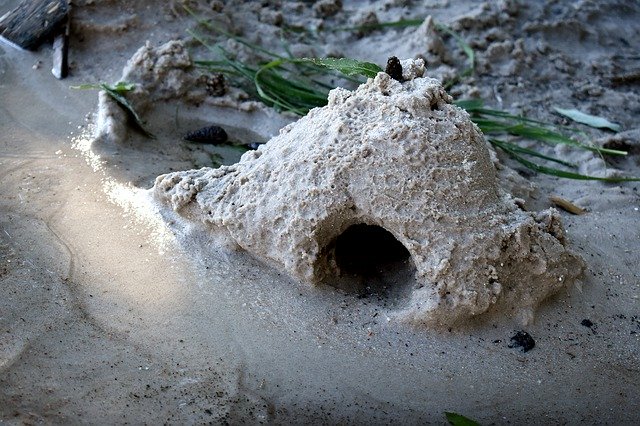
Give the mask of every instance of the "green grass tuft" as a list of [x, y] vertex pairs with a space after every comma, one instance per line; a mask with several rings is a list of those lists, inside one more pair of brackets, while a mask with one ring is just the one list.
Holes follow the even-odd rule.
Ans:
[[524, 157], [534, 157], [559, 164], [573, 170], [578, 169], [576, 165], [557, 158], [545, 155], [537, 151], [523, 147], [512, 141], [508, 141], [501, 137], [509, 135], [518, 139], [526, 139], [533, 140], [550, 145], [564, 144], [583, 150], [591, 151], [599, 155], [624, 156], [628, 153], [624, 151], [616, 150], [586, 144], [560, 133], [557, 126], [520, 116], [514, 115], [504, 111], [486, 108], [481, 100], [461, 100], [454, 103], [469, 113], [472, 120], [487, 137], [489, 142], [495, 147], [501, 150], [526, 167], [537, 172], [563, 178], [582, 180], [595, 180], [607, 182], [640, 181], [640, 178], [632, 177], [600, 177], [581, 174], [571, 170], [565, 170], [538, 164]]
[[[195, 61], [197, 65], [208, 71], [224, 73], [232, 82], [243, 88], [251, 95], [279, 111], [290, 112], [301, 116], [306, 114], [310, 109], [326, 105], [329, 89], [336, 87], [335, 80], [340, 79], [349, 83], [362, 83], [356, 76], [373, 77], [383, 70], [378, 65], [346, 58], [294, 58], [276, 53], [243, 38], [229, 33], [207, 21], [199, 19], [193, 12], [186, 8], [198, 21], [201, 27], [214, 33], [234, 40], [250, 49], [264, 60], [260, 63], [248, 64], [236, 59], [220, 45], [209, 42], [206, 35], [193, 31], [188, 32], [212, 53], [216, 59]], [[603, 148], [584, 143], [564, 133], [579, 134], [575, 130], [558, 126], [502, 111], [485, 107], [481, 100], [459, 100], [454, 103], [469, 113], [471, 119], [487, 137], [488, 141], [497, 149], [505, 153], [524, 166], [536, 172], [564, 178], [610, 182], [639, 181], [634, 177], [602, 177], [583, 175], [576, 172], [577, 165], [519, 145], [517, 140], [531, 140], [550, 145], [564, 144], [578, 149], [591, 151], [600, 155], [627, 155], [624, 151]], [[475, 60], [473, 49], [457, 34], [445, 25], [436, 24], [436, 29], [453, 37], [467, 56], [467, 69], [463, 71], [462, 76], [472, 73]], [[423, 20], [401, 20], [397, 21], [340, 29], [345, 30], [355, 30], [415, 26], [422, 24]], [[554, 168], [528, 159], [533, 158], [559, 165]]]

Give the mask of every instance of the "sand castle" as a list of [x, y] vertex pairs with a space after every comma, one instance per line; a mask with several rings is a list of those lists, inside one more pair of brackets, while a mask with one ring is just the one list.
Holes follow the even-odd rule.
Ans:
[[200, 221], [228, 236], [242, 249], [304, 282], [317, 283], [340, 272], [335, 257], [335, 241], [353, 225], [367, 224], [384, 229], [405, 247], [415, 268], [415, 283], [408, 302], [398, 311], [401, 317], [417, 324], [452, 325], [496, 308], [528, 320], [540, 301], [575, 279], [583, 269], [581, 260], [568, 250], [558, 214], [552, 209], [535, 214], [523, 210], [517, 202], [499, 187], [492, 154], [478, 128], [470, 121], [468, 114], [456, 106], [438, 81], [424, 76], [424, 64], [420, 61], [403, 61], [405, 82], [399, 82], [382, 72], [352, 92], [339, 88], [331, 91], [328, 106], [314, 109], [300, 120], [282, 129], [279, 135], [255, 151], [247, 152], [236, 165], [171, 173], [158, 177], [153, 190], [156, 198], [189, 220]]

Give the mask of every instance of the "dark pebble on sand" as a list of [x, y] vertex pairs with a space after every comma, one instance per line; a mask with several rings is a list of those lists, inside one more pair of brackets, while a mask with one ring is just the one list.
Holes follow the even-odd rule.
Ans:
[[209, 126], [187, 133], [184, 137], [185, 140], [192, 142], [215, 144], [220, 144], [224, 143], [228, 140], [228, 136], [226, 132], [222, 127], [213, 125], [215, 126]]
[[510, 338], [512, 343], [508, 346], [511, 348], [521, 348], [524, 353], [530, 350], [535, 347], [535, 342], [531, 335], [524, 331], [518, 331], [515, 335]]
[[582, 326], [588, 327], [590, 328], [594, 326], [593, 322], [588, 319], [583, 319], [581, 323]]
[[385, 72], [394, 79], [401, 82], [404, 81], [402, 74], [403, 71], [402, 66], [398, 58], [394, 56], [388, 58], [387, 64]]

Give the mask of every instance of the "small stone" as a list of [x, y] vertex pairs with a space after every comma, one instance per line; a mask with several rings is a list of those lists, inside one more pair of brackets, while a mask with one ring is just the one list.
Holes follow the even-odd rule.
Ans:
[[260, 12], [260, 21], [272, 25], [276, 26], [280, 26], [284, 23], [284, 18], [282, 12], [274, 10], [267, 8], [263, 8]]
[[192, 142], [206, 143], [213, 144], [220, 144], [225, 142], [228, 140], [228, 136], [226, 132], [222, 127], [213, 125], [215, 126], [209, 126], [187, 133], [184, 137], [185, 140]]
[[364, 14], [357, 17], [354, 21], [354, 26], [359, 27], [356, 33], [359, 37], [361, 37], [370, 33], [371, 33], [379, 22], [377, 15], [374, 11], [369, 11]]
[[528, 333], [524, 331], [518, 331], [515, 335], [510, 338], [512, 344], [509, 345], [510, 348], [521, 348], [522, 352], [527, 352], [535, 347], [535, 341], [532, 336]]
[[321, 0], [316, 2], [314, 6], [314, 11], [318, 17], [329, 17], [334, 15], [338, 13], [342, 8], [342, 0]]
[[591, 320], [587, 319], [583, 319], [581, 323], [581, 325], [589, 328], [593, 327], [594, 323]]
[[388, 59], [387, 64], [385, 72], [395, 80], [402, 82], [404, 79], [402, 73], [402, 66], [398, 58], [393, 56]]
[[216, 0], [214, 0], [210, 2], [209, 5], [212, 11], [219, 13], [223, 11], [224, 9], [224, 4], [222, 1]]

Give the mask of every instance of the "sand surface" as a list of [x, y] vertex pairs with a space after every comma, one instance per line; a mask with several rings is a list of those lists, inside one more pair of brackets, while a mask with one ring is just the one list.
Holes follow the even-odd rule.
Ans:
[[[97, 92], [68, 90], [70, 84], [118, 80], [126, 62], [146, 39], [155, 45], [183, 36], [192, 23], [173, 2], [78, 1], [71, 54], [72, 76], [60, 82], [49, 73], [51, 53], [49, 45], [32, 54], [0, 46], [0, 422], [23, 424], [220, 423], [445, 423], [444, 411], [455, 411], [487, 424], [637, 424], [640, 380], [640, 205], [639, 183], [611, 184], [563, 180], [532, 173], [502, 159], [520, 172], [511, 189], [532, 211], [550, 207], [549, 195], [559, 195], [589, 210], [582, 216], [561, 213], [570, 247], [587, 261], [584, 279], [545, 302], [525, 330], [536, 340], [535, 348], [525, 353], [507, 345], [521, 325], [510, 318], [490, 317], [450, 331], [411, 327], [386, 316], [385, 300], [297, 282], [241, 252], [227, 250], [198, 229], [168, 227], [147, 196], [156, 176], [166, 172], [206, 166], [219, 154], [227, 165], [239, 159], [237, 149], [195, 147], [179, 142], [180, 134], [211, 117], [242, 139], [266, 140], [293, 119], [258, 107], [252, 111], [211, 107], [204, 109], [159, 105], [148, 118], [157, 141], [132, 134], [125, 145], [91, 145]], [[284, 2], [284, 21], [295, 26], [342, 26], [359, 22], [373, 10], [380, 21], [427, 16], [451, 25], [477, 49], [476, 75], [451, 88], [453, 97], [481, 96], [489, 105], [563, 124], [551, 107], [576, 108], [621, 123], [622, 134], [576, 126], [600, 144], [616, 140], [629, 146], [628, 158], [606, 162], [592, 154], [557, 148], [554, 153], [579, 164], [583, 174], [623, 173], [640, 176], [640, 91], [637, 80], [619, 84], [615, 77], [639, 72], [640, 6], [624, 1], [524, 3], [510, 2], [384, 1], [369, 5], [346, 1], [336, 14]], [[427, 27], [373, 32], [362, 37], [342, 32], [323, 33], [317, 41], [296, 40], [291, 49], [302, 56], [340, 54], [383, 64], [389, 56], [424, 56], [436, 77], [445, 77], [464, 64], [464, 56], [452, 39], [434, 40]], [[229, 2], [220, 18], [278, 47], [277, 4]], [[17, 4], [9, 0], [0, 13]]]

